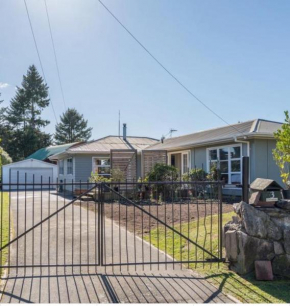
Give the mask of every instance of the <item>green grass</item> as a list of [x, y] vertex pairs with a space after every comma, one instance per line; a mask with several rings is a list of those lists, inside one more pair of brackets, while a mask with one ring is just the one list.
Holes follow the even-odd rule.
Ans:
[[[0, 239], [1, 247], [8, 243], [9, 239], [9, 202], [8, 193], [3, 192], [3, 195], [0, 191]], [[1, 256], [1, 251], [0, 254], [0, 261], [2, 256], [2, 265], [5, 265], [7, 258], [8, 252], [8, 248], [4, 249]], [[2, 236], [1, 238], [1, 234], [2, 232]], [[2, 202], [3, 199], [3, 204]], [[0, 273], [2, 272], [1, 270]]]
[[[256, 281], [254, 274], [250, 274], [244, 277], [242, 277], [229, 270], [226, 264], [208, 263], [203, 264], [199, 263], [197, 264], [189, 264], [189, 268], [196, 271], [221, 291], [233, 296], [242, 302], [247, 303], [290, 303], [290, 280], [280, 279], [272, 281]], [[198, 223], [197, 221], [175, 225], [175, 228], [187, 236], [189, 231], [189, 238], [206, 249], [212, 251], [212, 254], [217, 255], [218, 249], [218, 216], [216, 215], [200, 219]], [[165, 233], [165, 228], [160, 226], [159, 229], [159, 248], [165, 252], [165, 235], [166, 233], [166, 251], [177, 260], [187, 260], [188, 257], [191, 260], [203, 260], [211, 257], [193, 244], [188, 245], [188, 241], [184, 239], [180, 239], [180, 235], [174, 234], [171, 230], [167, 229]], [[158, 247], [158, 232], [156, 228], [143, 238], [150, 242], [150, 234], [152, 244]], [[234, 212], [223, 214], [223, 225], [231, 220]]]

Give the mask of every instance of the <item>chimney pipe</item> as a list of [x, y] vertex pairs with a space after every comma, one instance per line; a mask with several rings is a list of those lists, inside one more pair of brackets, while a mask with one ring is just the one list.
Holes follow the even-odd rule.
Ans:
[[127, 136], [127, 126], [125, 122], [123, 125], [123, 139], [126, 140]]

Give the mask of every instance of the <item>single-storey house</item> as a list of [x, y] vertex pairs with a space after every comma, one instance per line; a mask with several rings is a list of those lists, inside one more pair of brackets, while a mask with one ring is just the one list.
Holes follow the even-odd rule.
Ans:
[[[111, 172], [111, 168], [117, 163], [119, 167], [126, 170], [128, 180], [132, 179], [137, 180], [141, 175], [141, 151], [159, 141], [156, 139], [145, 137], [126, 136], [126, 126], [124, 126], [123, 136], [109, 136], [96, 140], [74, 146], [69, 148], [63, 152], [50, 156], [49, 159], [58, 163], [58, 177], [59, 181], [65, 182], [69, 185], [72, 181], [76, 183], [80, 182], [84, 183], [88, 181], [92, 172], [97, 173], [102, 176], [109, 177]], [[71, 189], [68, 185], [66, 189]]]
[[49, 158], [50, 156], [58, 154], [62, 152], [63, 152], [69, 148], [74, 146], [78, 144], [80, 144], [80, 142], [74, 142], [76, 143], [71, 143], [59, 145], [50, 146], [48, 147], [42, 148], [38, 150], [26, 158], [27, 159], [34, 159], [43, 161], [51, 163], [55, 163], [55, 161], [51, 161]]
[[273, 159], [272, 151], [275, 147], [276, 142], [273, 133], [281, 127], [282, 123], [261, 119], [257, 119], [228, 126], [221, 127], [172, 138], [165, 139], [145, 149], [145, 151], [151, 151], [166, 150], [168, 164], [177, 167], [182, 174], [183, 174], [194, 168], [202, 168], [209, 174], [212, 165], [217, 165], [221, 173], [221, 178], [225, 180], [226, 185], [223, 191], [224, 194], [241, 195], [241, 188], [237, 187], [242, 181], [242, 156], [249, 156], [250, 164], [250, 182], [254, 181], [257, 177], [273, 179], [282, 185], [281, 179], [278, 167]]

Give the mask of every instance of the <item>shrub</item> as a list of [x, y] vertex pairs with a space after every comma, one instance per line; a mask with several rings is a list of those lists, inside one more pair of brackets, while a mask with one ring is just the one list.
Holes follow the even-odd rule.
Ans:
[[117, 168], [118, 169], [112, 169], [111, 172], [111, 181], [114, 182], [124, 182], [125, 180], [125, 175], [123, 171], [121, 169]]
[[100, 175], [97, 173], [92, 172], [90, 177], [89, 180], [92, 183], [103, 183], [101, 182], [107, 183], [111, 182], [111, 178], [108, 178], [104, 176]]
[[207, 180], [207, 174], [204, 170], [199, 168], [194, 168], [196, 169], [192, 169], [187, 173], [185, 173], [182, 177], [183, 181], [202, 181]]
[[173, 166], [168, 165], [164, 164], [157, 164], [159, 163], [155, 164], [152, 170], [148, 173], [147, 177], [148, 181], [177, 181], [178, 177], [178, 169]]
[[276, 163], [280, 170], [280, 173], [282, 180], [288, 188], [289, 190], [290, 188], [290, 121], [289, 112], [285, 110], [285, 122], [282, 126], [274, 135], [277, 141], [276, 143], [276, 147], [273, 151], [273, 156], [276, 162]]

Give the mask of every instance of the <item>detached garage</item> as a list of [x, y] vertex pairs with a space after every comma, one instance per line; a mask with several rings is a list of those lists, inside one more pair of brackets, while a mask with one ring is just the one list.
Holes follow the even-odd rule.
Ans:
[[[42, 184], [55, 183], [58, 175], [58, 166], [53, 164], [34, 159], [28, 159], [10, 164], [2, 166], [3, 171], [2, 175], [3, 189], [5, 190], [9, 190], [9, 186], [4, 184], [15, 184], [19, 183], [19, 189], [23, 189], [26, 187], [20, 184], [24, 184], [24, 183], [31, 184], [26, 186], [27, 189], [33, 189], [33, 181], [35, 185], [36, 184], [40, 184], [42, 180]], [[13, 189], [17, 189], [17, 185], [12, 185], [10, 188]], [[40, 189], [41, 187], [40, 185], [34, 187], [36, 189]], [[49, 186], [47, 185], [42, 187], [43, 189], [47, 189]]]

